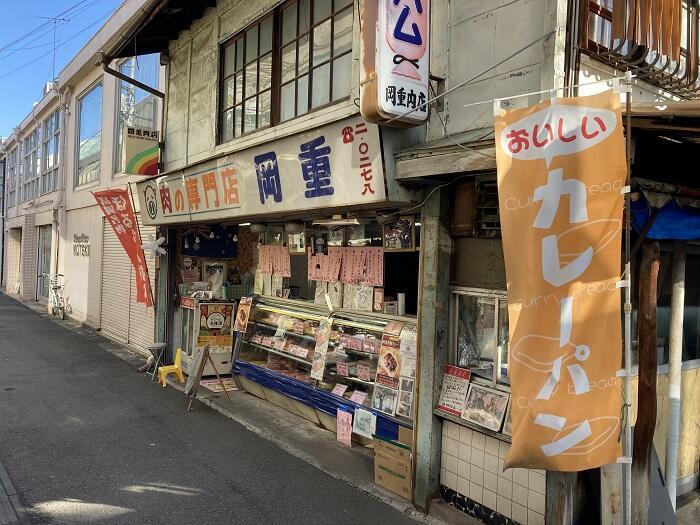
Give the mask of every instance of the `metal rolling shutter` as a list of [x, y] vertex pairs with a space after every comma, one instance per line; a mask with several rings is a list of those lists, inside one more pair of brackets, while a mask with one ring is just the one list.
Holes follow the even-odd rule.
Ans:
[[[153, 307], [146, 308], [143, 304], [136, 303], [136, 292], [134, 271], [132, 267], [130, 277], [131, 289], [129, 307], [129, 319], [128, 332], [130, 345], [142, 350], [146, 352], [146, 347], [154, 342], [154, 338], [155, 316]], [[155, 258], [147, 255], [146, 260], [152, 289], [155, 296], [155, 277], [156, 273], [155, 264]], [[150, 239], [150, 235], [155, 235], [157, 229], [152, 226], [142, 226], [141, 221], [140, 214], [137, 214], [142, 238], [145, 241]]]
[[124, 343], [128, 343], [128, 333], [131, 271], [131, 263], [110, 224], [103, 222], [103, 249], [101, 275], [101, 303], [100, 319], [101, 331], [110, 337]]

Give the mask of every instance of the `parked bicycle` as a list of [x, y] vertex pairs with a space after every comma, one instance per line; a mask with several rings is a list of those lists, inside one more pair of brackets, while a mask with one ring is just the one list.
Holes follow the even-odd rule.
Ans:
[[59, 315], [63, 321], [65, 318], [65, 305], [63, 293], [63, 285], [62, 280], [64, 276], [63, 274], [42, 274], [49, 278], [49, 302], [52, 315], [55, 316]]

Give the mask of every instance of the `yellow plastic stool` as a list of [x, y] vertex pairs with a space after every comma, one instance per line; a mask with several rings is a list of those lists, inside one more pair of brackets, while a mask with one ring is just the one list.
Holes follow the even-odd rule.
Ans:
[[176, 374], [177, 377], [180, 383], [184, 383], [185, 382], [182, 370], [182, 350], [178, 347], [176, 354], [175, 363], [174, 365], [162, 366], [158, 369], [159, 380], [162, 384], [163, 388], [167, 386], [167, 376], [172, 373]]

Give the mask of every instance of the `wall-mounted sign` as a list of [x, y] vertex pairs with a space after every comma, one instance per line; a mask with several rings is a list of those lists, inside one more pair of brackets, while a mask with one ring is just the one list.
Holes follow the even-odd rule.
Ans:
[[73, 245], [73, 252], [74, 256], [89, 257], [90, 255], [90, 248], [89, 237], [85, 234], [77, 235], [79, 234], [74, 234]]
[[358, 116], [250, 149], [198, 166], [164, 176], [142, 181], [137, 184], [144, 224], [150, 225], [222, 219], [281, 212], [301, 211], [380, 202], [386, 199], [385, 183], [378, 126], [367, 123]]
[[143, 129], [126, 126], [123, 133], [123, 161], [124, 173], [147, 176], [157, 175], [160, 149], [159, 146], [159, 132], [154, 130]]
[[[363, 117], [368, 121], [401, 126], [422, 124], [428, 117], [429, 73], [429, 22], [430, 0], [361, 0], [361, 79], [360, 106]], [[410, 115], [404, 115], [413, 109]]]

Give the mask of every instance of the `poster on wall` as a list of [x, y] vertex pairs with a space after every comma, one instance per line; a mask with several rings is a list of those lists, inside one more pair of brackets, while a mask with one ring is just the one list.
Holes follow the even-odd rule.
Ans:
[[199, 302], [198, 307], [199, 330], [196, 347], [202, 347], [209, 344], [211, 351], [223, 351], [232, 349], [232, 329], [233, 311], [234, 305], [231, 303], [205, 303]]
[[147, 306], [153, 306], [153, 297], [146, 263], [136, 216], [134, 212], [128, 191], [124, 189], [111, 189], [96, 192], [92, 192], [105, 218], [112, 228], [133, 265], [136, 282], [136, 301]]
[[467, 369], [456, 367], [452, 365], [446, 365], [444, 369], [442, 387], [439, 399], [436, 408], [455, 416], [460, 417], [465, 407], [466, 398], [469, 388], [469, 382], [471, 375], [471, 371]]
[[508, 286], [509, 340], [509, 374], [512, 390], [512, 444], [505, 466], [570, 471], [578, 471], [616, 462], [621, 455], [620, 433], [621, 391], [616, 375], [622, 359], [620, 279], [623, 196], [620, 191], [626, 184], [626, 157], [619, 96], [610, 91], [593, 96], [553, 99], [522, 109], [496, 111], [496, 133], [499, 207]]
[[429, 25], [430, 0], [362, 0], [360, 9], [363, 14], [363, 23], [361, 27], [361, 62], [366, 65], [361, 69], [360, 111], [363, 117], [369, 122], [411, 125], [419, 125], [427, 119], [428, 111], [427, 102], [429, 98]]

